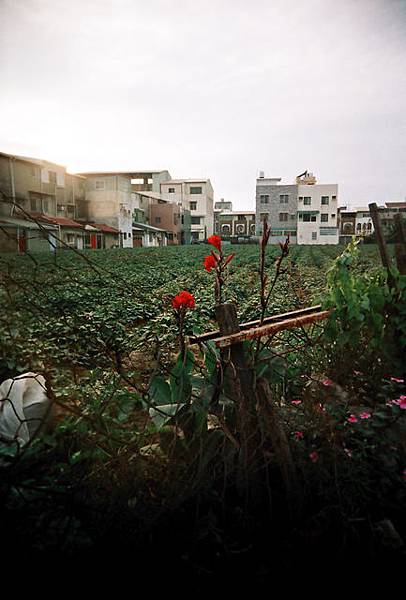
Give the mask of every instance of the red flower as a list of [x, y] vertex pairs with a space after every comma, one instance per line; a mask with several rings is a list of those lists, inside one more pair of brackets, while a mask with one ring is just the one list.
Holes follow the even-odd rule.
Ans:
[[317, 451], [314, 451], [309, 454], [309, 456], [310, 460], [314, 463], [318, 461], [318, 455]]
[[213, 235], [208, 238], [208, 243], [212, 245], [220, 252], [221, 252], [221, 239], [219, 236]]
[[212, 271], [210, 270], [216, 267], [216, 262], [215, 258], [211, 255], [209, 255], [205, 257], [204, 262], [204, 266], [207, 272], [208, 272]]
[[191, 309], [195, 307], [195, 298], [190, 293], [186, 291], [181, 291], [178, 295], [174, 297], [172, 301], [172, 305], [174, 309], [178, 309], [182, 307], [188, 308], [192, 308]]
[[300, 440], [303, 439], [304, 435], [303, 432], [299, 431], [295, 431], [294, 434], [294, 435], [296, 439], [296, 440]]

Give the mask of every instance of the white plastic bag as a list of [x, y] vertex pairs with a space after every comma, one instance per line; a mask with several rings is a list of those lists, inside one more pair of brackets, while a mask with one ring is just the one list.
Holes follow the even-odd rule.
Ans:
[[16, 441], [20, 448], [27, 444], [37, 431], [44, 423], [49, 412], [50, 406], [50, 401], [46, 393], [46, 388], [44, 376], [33, 373], [25, 373], [15, 378], [5, 380], [0, 386], [0, 441], [6, 442], [11, 441]]

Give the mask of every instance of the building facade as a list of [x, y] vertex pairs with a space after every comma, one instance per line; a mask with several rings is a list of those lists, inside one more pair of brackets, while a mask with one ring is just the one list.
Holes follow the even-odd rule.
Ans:
[[163, 197], [172, 202], [180, 203], [184, 210], [190, 211], [191, 227], [191, 240], [196, 242], [205, 240], [213, 234], [214, 222], [214, 195], [213, 188], [209, 179], [177, 179], [167, 181], [160, 184], [160, 191]]
[[289, 234], [291, 243], [304, 244], [338, 244], [337, 212], [338, 194], [338, 184], [317, 184], [316, 179], [312, 173], [306, 172], [296, 178], [295, 184], [281, 184], [281, 178], [265, 178], [263, 173], [261, 172], [256, 184], [256, 229], [257, 235], [262, 235], [262, 223], [266, 217], [271, 230], [269, 242], [275, 244], [283, 241]]
[[32, 212], [73, 219], [86, 217], [86, 197], [85, 178], [74, 174], [67, 173], [65, 167], [49, 161], [0, 153], [0, 189], [4, 191], [8, 199], [3, 198], [0, 202], [0, 214], [4, 216], [10, 216], [18, 212]]
[[119, 231], [119, 246], [125, 248], [133, 248], [132, 236], [133, 208], [131, 182], [131, 175], [128, 173], [104, 172], [81, 173], [86, 179], [86, 207], [87, 217], [89, 221], [106, 224]]

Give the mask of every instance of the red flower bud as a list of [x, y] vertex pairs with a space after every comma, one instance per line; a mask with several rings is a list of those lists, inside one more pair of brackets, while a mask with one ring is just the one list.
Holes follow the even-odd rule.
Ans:
[[208, 238], [208, 243], [212, 245], [220, 252], [221, 252], [221, 239], [219, 236], [213, 235]]
[[235, 253], [234, 253], [230, 255], [229, 255], [226, 260], [224, 264], [224, 266], [225, 266], [232, 260], [235, 255]]
[[186, 291], [181, 291], [178, 295], [174, 297], [172, 301], [172, 305], [174, 309], [178, 309], [182, 307], [185, 307], [186, 309], [190, 308], [191, 309], [195, 307], [195, 298], [190, 293]]
[[216, 267], [216, 259], [211, 255], [207, 256], [206, 256], [204, 260], [204, 266], [207, 272], [209, 272], [214, 268]]

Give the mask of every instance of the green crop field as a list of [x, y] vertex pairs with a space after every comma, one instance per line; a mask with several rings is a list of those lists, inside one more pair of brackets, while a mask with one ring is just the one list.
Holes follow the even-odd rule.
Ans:
[[[195, 577], [245, 566], [253, 580], [274, 573], [275, 566], [308, 556], [312, 568], [326, 558], [333, 563], [343, 557], [357, 565], [361, 553], [369, 562], [376, 554], [393, 562], [398, 546], [390, 555], [375, 533], [387, 523], [405, 537], [406, 466], [405, 421], [406, 278], [394, 268], [389, 275], [381, 266], [377, 246], [292, 246], [278, 267], [281, 247], [267, 246], [261, 304], [271, 288], [268, 316], [319, 304], [329, 309], [317, 323], [297, 324], [283, 331], [220, 350], [213, 341], [191, 345], [187, 336], [217, 330], [215, 299], [224, 273], [223, 301], [235, 303], [240, 324], [261, 317], [260, 246], [226, 246], [215, 245], [59, 253], [27, 256], [0, 255], [0, 382], [22, 374], [0, 398], [0, 524], [3, 545], [13, 559], [22, 547], [27, 555], [45, 552], [58, 558], [75, 555], [86, 565], [90, 553], [122, 563], [138, 553], [140, 570], [165, 566], [172, 575], [182, 569]], [[27, 440], [18, 436], [31, 417], [16, 411], [19, 386], [32, 384], [35, 378], [48, 408], [44, 427]], [[211, 256], [217, 267], [208, 272], [202, 263], [215, 246], [220, 253]], [[188, 304], [173, 307], [172, 301], [182, 290]], [[1, 428], [8, 418], [13, 427], [5, 438]]]
[[[209, 253], [209, 246], [192, 246], [87, 252], [82, 254], [66, 251], [53, 256], [49, 255], [17, 256], [3, 255], [0, 259], [2, 278], [0, 289], [1, 301], [4, 310], [1, 316], [3, 371], [34, 369], [46, 364], [50, 366], [76, 364], [91, 367], [103, 366], [105, 355], [114, 340], [114, 346], [124, 352], [135, 350], [156, 340], [172, 349], [176, 339], [170, 299], [182, 290], [189, 290], [196, 298], [196, 307], [188, 317], [188, 332], [204, 332], [214, 328], [214, 273], [207, 273], [203, 266], [203, 257]], [[284, 265], [285, 272], [279, 280], [272, 295], [268, 313], [273, 314], [313, 304], [323, 299], [327, 271], [344, 248], [339, 246], [293, 246]], [[241, 322], [259, 317], [259, 246], [226, 246], [227, 253], [235, 253], [225, 286], [226, 300], [236, 302]], [[361, 246], [361, 259], [357, 268], [364, 270], [374, 269], [380, 263], [376, 246]], [[267, 250], [267, 268], [271, 278], [275, 260], [280, 253], [279, 247], [269, 246]]]

